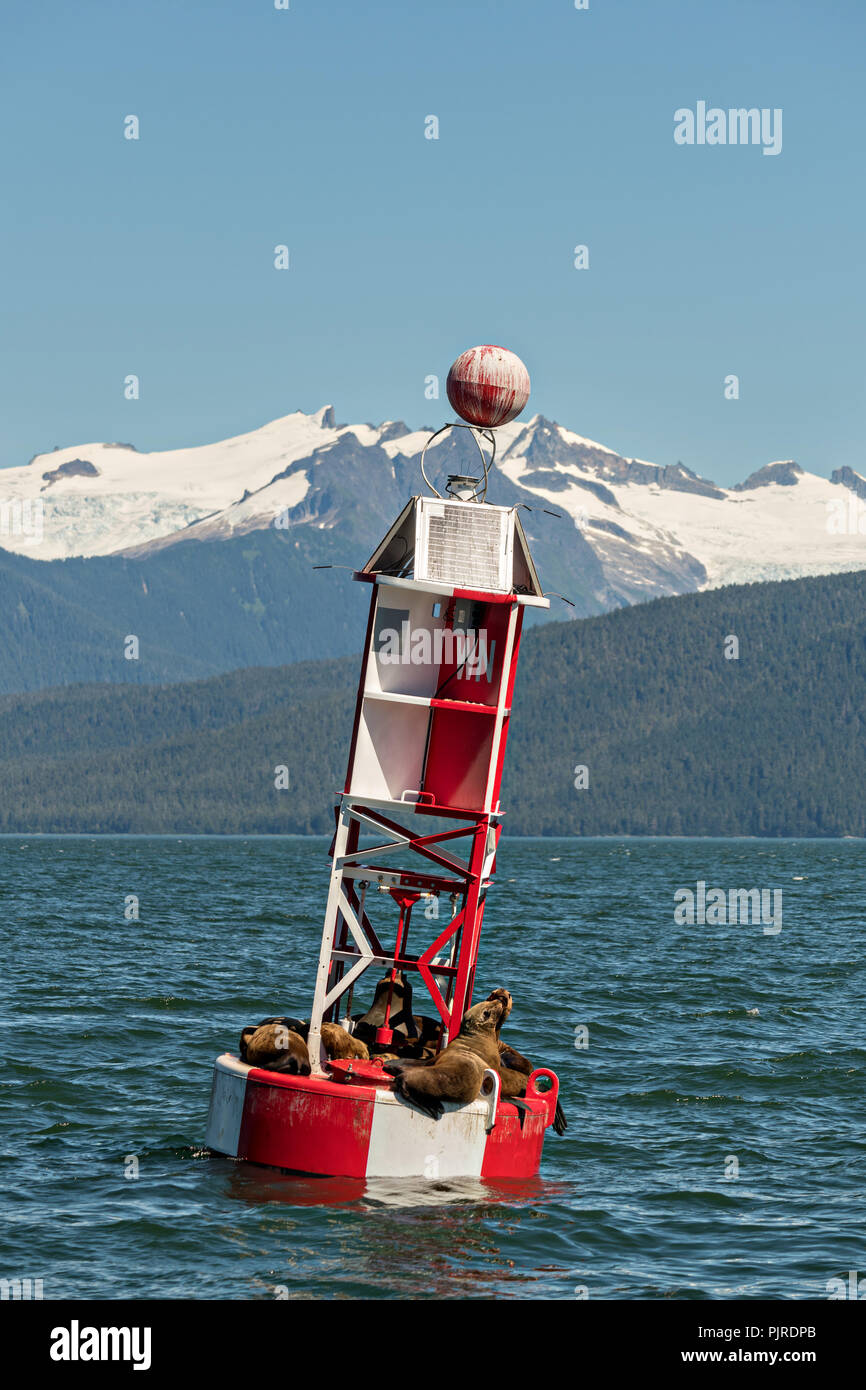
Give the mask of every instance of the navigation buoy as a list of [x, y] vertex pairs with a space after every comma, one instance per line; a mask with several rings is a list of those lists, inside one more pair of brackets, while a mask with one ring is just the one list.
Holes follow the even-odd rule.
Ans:
[[[388, 1067], [423, 1059], [431, 1064], [458, 1037], [472, 999], [485, 906], [494, 881], [503, 813], [500, 790], [523, 621], [527, 610], [548, 608], [517, 506], [485, 501], [496, 442], [494, 427], [515, 418], [529, 398], [529, 376], [522, 362], [506, 349], [485, 345], [460, 355], [448, 376], [448, 400], [467, 424], [452, 421], [432, 434], [421, 454], [421, 471], [432, 495], [413, 494], [355, 579], [368, 585], [370, 607], [346, 776], [338, 802], [319, 958], [308, 1019], [271, 1018], [265, 1047], [250, 1061], [250, 1030], [245, 1027], [238, 1053], [224, 1053], [215, 1064], [205, 1144], [216, 1153], [292, 1172], [353, 1179], [533, 1178], [539, 1169], [546, 1130], [564, 1128], [555, 1073], [519, 1058], [497, 1066], [497, 1051], [470, 1053], [484, 1064], [438, 1072], [441, 1091], [419, 1104], [419, 1090]], [[484, 479], [452, 473], [446, 497], [430, 485], [424, 470], [424, 453], [445, 429], [469, 430], [479, 447]], [[513, 1003], [510, 990], [500, 986], [487, 997], [490, 1001]], [[356, 987], [374, 1002], [365, 1013], [354, 998]], [[534, 951], [532, 931], [526, 931], [523, 950]], [[327, 1040], [340, 1037], [339, 1052]]]
[[526, 365], [512, 352], [496, 345], [481, 345], [463, 352], [450, 367], [446, 387], [448, 399], [457, 414], [471, 425], [482, 428], [494, 428], [514, 420], [526, 405], [530, 392], [530, 378]]

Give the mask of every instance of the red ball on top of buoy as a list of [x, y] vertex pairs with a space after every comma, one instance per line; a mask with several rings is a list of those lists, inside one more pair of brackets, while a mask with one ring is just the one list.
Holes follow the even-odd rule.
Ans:
[[511, 351], [495, 345], [481, 345], [465, 351], [455, 361], [449, 371], [446, 387], [448, 399], [457, 414], [470, 424], [482, 428], [494, 428], [515, 419], [526, 405], [530, 392], [530, 378], [524, 363]]

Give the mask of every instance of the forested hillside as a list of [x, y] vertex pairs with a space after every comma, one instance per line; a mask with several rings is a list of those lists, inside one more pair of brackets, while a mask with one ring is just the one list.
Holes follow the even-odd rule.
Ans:
[[[365, 561], [370, 550], [360, 542], [352, 553], [328, 531], [306, 528], [297, 541], [274, 528], [212, 544], [188, 541], [144, 557], [102, 556], [42, 562], [0, 550], [0, 694], [78, 682], [105, 681], [144, 684], [190, 680], [254, 664], [271, 665], [308, 658], [324, 658], [352, 651], [364, 626], [364, 596], [343, 570], [314, 570], [313, 565]], [[125, 639], [130, 634], [140, 639], [138, 659], [125, 658]]]
[[[340, 449], [328, 455], [336, 480], [317, 494], [322, 514], [289, 530], [270, 527], [215, 539], [186, 539], [137, 554], [108, 554], [43, 561], [0, 549], [0, 695], [75, 683], [116, 682], [135, 684], [188, 681], [255, 665], [277, 666], [305, 659], [326, 659], [352, 652], [361, 641], [368, 594], [350, 579], [349, 569], [364, 564], [404, 503], [410, 469], [404, 461], [400, 483], [394, 483], [388, 463], [388, 494], [366, 474], [350, 472], [351, 449], [342, 474]], [[647, 592], [645, 585], [621, 588], [608, 586], [600, 563], [581, 532], [565, 517], [554, 518], [536, 510], [522, 513], [547, 586], [568, 596], [582, 613], [597, 613]], [[693, 586], [703, 575], [701, 568], [687, 565], [652, 582]], [[496, 481], [499, 501], [516, 501], [523, 495], [503, 478]], [[138, 656], [127, 659], [125, 638], [138, 637]], [[536, 609], [533, 624], [549, 616]]]
[[[551, 624], [528, 632], [523, 643], [503, 793], [506, 833], [753, 835], [866, 835], [864, 700], [866, 693], [866, 573], [731, 588], [661, 600], [581, 621]], [[326, 831], [332, 827], [332, 792], [342, 785], [359, 662], [355, 657], [272, 669], [248, 669], [202, 681], [166, 686], [81, 686], [0, 698], [0, 830], [16, 831], [276, 833]], [[275, 789], [275, 767], [288, 768], [289, 789]], [[588, 787], [575, 788], [575, 767], [587, 768]], [[726, 659], [730, 637], [738, 639], [738, 659]]]

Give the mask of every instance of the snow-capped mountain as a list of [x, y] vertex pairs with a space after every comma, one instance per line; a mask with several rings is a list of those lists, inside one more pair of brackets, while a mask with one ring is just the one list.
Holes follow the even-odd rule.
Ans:
[[[829, 479], [805, 472], [792, 461], [771, 463], [732, 489], [719, 487], [680, 465], [664, 467], [622, 455], [540, 416], [497, 430], [498, 456], [487, 499], [555, 511], [563, 518], [549, 525], [534, 513], [527, 526], [541, 535], [539, 565], [544, 582], [568, 592], [578, 579], [579, 611], [594, 611], [643, 598], [738, 582], [786, 578], [866, 567], [866, 522], [859, 527], [859, 510], [866, 510], [866, 480], [849, 468], [838, 469]], [[401, 423], [338, 425], [331, 406], [310, 415], [296, 412], [236, 438], [193, 448], [141, 454], [129, 444], [87, 443], [36, 456], [27, 465], [0, 470], [0, 548], [41, 560], [114, 555], [141, 557], [182, 541], [222, 540], [277, 526], [290, 535], [303, 529], [334, 530], [344, 536], [347, 563], [360, 563], [409, 495], [422, 489], [416, 462], [428, 431], [412, 431]], [[473, 471], [466, 435], [451, 433], [429, 452], [430, 467], [442, 478], [450, 471]]]

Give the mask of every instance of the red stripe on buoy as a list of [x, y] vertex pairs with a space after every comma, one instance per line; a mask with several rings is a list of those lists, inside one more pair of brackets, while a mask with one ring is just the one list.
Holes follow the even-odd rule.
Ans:
[[317, 1077], [283, 1076], [253, 1068], [248, 1077], [237, 1157], [256, 1163], [313, 1174], [365, 1177], [376, 1089], [371, 1086], [354, 1086]]

